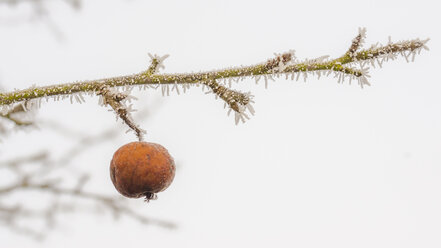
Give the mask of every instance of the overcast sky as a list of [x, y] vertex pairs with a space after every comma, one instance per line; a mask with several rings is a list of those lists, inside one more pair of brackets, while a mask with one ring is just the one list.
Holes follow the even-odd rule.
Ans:
[[[441, 86], [439, 78], [441, 32], [437, 24], [441, 21], [438, 2], [431, 0], [409, 1], [280, 1], [152, 1], [98, 0], [84, 2], [78, 12], [57, 0], [45, 5], [49, 16], [29, 22], [15, 22], [33, 12], [27, 4], [14, 6], [0, 5], [0, 83], [5, 90], [130, 74], [146, 70], [149, 62], [148, 53], [171, 56], [165, 61], [165, 72], [188, 72], [260, 63], [278, 53], [294, 49], [299, 59], [328, 55], [335, 57], [342, 55], [348, 48], [359, 27], [367, 27], [366, 46], [378, 42], [386, 43], [389, 35], [395, 40], [431, 37], [429, 52], [424, 51], [410, 64], [403, 58], [385, 64], [382, 69], [371, 68], [370, 86], [362, 89], [355, 84], [338, 84], [334, 77], [308, 78], [307, 83], [278, 79], [267, 88], [251, 79], [232, 86], [237, 89], [254, 93], [256, 115], [246, 123], [235, 126], [233, 118], [227, 116], [222, 102], [196, 88], [183, 95], [161, 96], [160, 90], [133, 91], [139, 99], [133, 105], [138, 109], [148, 108], [150, 115], [137, 121], [148, 132], [146, 140], [161, 144], [169, 150], [178, 166], [174, 183], [154, 201], [146, 205], [141, 199], [129, 201], [144, 215], [176, 222], [177, 230], [141, 225], [129, 219], [114, 221], [108, 216], [82, 214], [62, 216], [60, 225], [41, 244], [0, 227], [1, 247], [178, 247], [314, 247], [365, 248], [441, 247]], [[44, 104], [35, 118], [43, 120], [53, 120], [72, 129], [92, 135], [111, 127], [121, 127], [118, 138], [100, 145], [72, 160], [72, 166], [89, 171], [93, 175], [89, 189], [111, 195], [117, 194], [110, 180], [108, 169], [113, 152], [120, 146], [135, 139], [107, 109], [97, 105], [97, 97], [88, 97], [85, 104], [71, 104], [67, 101]], [[45, 128], [24, 132], [18, 130], [0, 144], [0, 158], [4, 159], [43, 150], [56, 154], [70, 147], [74, 141]]]

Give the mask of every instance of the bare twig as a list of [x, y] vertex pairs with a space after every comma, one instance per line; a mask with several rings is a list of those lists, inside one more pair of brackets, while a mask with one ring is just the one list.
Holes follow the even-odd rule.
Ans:
[[121, 118], [127, 126], [135, 132], [137, 137], [139, 141], [143, 141], [143, 135], [145, 131], [141, 129], [138, 125], [134, 123], [132, 119], [130, 114], [131, 110], [130, 104], [128, 107], [124, 105], [123, 100], [126, 100], [128, 98], [128, 94], [121, 93], [112, 91], [110, 87], [103, 85], [100, 89], [97, 94], [103, 97], [102, 101], [103, 105], [110, 105], [117, 115], [117, 116]]
[[359, 28], [359, 33], [352, 41], [352, 43], [346, 54], [352, 58], [353, 59], [355, 59], [356, 55], [356, 53], [362, 45], [366, 36], [366, 29], [364, 28]]

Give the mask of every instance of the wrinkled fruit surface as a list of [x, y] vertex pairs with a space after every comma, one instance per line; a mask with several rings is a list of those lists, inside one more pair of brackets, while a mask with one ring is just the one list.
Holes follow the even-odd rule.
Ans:
[[137, 198], [144, 196], [148, 198], [156, 193], [164, 190], [170, 185], [174, 178], [175, 172], [175, 166], [173, 158], [169, 154], [167, 150], [162, 146], [156, 143], [140, 142], [134, 142], [121, 146], [114, 154], [110, 166], [110, 171], [111, 179], [118, 192], [127, 197]]

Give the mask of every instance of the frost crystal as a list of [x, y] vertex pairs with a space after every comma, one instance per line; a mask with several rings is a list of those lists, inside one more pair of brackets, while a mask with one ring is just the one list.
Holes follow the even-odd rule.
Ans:
[[148, 54], [151, 60], [151, 65], [148, 70], [148, 72], [152, 74], [156, 73], [159, 69], [163, 69], [166, 67], [163, 65], [163, 61], [170, 56], [167, 54], [163, 56], [153, 55], [149, 53]]

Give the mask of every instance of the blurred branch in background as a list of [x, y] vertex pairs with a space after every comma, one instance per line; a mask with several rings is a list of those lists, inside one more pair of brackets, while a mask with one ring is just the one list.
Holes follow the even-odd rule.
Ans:
[[[3, 142], [4, 138], [11, 134], [13, 130], [22, 130], [36, 127], [33, 122], [35, 111], [26, 111], [24, 106], [18, 106], [18, 105], [8, 111], [0, 114], [0, 142]], [[1, 93], [1, 88], [0, 91]]]
[[24, 119], [27, 119], [22, 116], [25, 115], [25, 108], [24, 110], [23, 106], [17, 105], [16, 106], [5, 113], [0, 113], [0, 117], [4, 119], [8, 120], [14, 123], [15, 125], [20, 126], [27, 126], [32, 124], [32, 122]]
[[[113, 128], [93, 136], [78, 133], [53, 122], [40, 122], [41, 127], [49, 128], [73, 139], [78, 139], [75, 145], [54, 159], [48, 151], [41, 151], [30, 154], [26, 154], [10, 160], [0, 162], [0, 172], [5, 173], [10, 173], [14, 179], [0, 184], [0, 222], [7, 228], [19, 233], [39, 239], [43, 237], [59, 223], [58, 217], [65, 213], [88, 212], [93, 214], [105, 212], [112, 214], [115, 218], [126, 217], [133, 219], [143, 224], [149, 224], [167, 228], [175, 228], [174, 223], [144, 216], [133, 209], [126, 198], [108, 196], [88, 190], [87, 185], [90, 178], [89, 173], [80, 171], [75, 167], [70, 167], [73, 158], [99, 144], [116, 138], [119, 133], [119, 129]], [[148, 116], [147, 111], [145, 110], [139, 113], [140, 118]], [[38, 202], [28, 202], [33, 199], [38, 199]], [[30, 122], [26, 125], [36, 125]], [[17, 118], [16, 122], [23, 122]], [[23, 111], [17, 108], [17, 112]]]
[[[47, 4], [54, 1], [44, 0], [0, 0], [0, 5], [5, 5], [9, 7], [17, 7], [22, 4], [28, 4], [32, 9], [35, 16], [43, 16], [48, 15], [49, 12], [46, 7], [46, 3]], [[62, 2], [66, 3], [71, 7], [76, 10], [79, 10], [81, 7], [81, 0], [60, 0], [55, 2]]]
[[[37, 8], [41, 8], [42, 4], [43, 6], [45, 2], [49, 2], [49, 0], [0, 0], [0, 4], [7, 4], [11, 6], [13, 6], [24, 3], [28, 3], [33, 5]], [[68, 4], [72, 7], [76, 9], [79, 9], [81, 6], [81, 0], [58, 0], [58, 2], [63, 2]]]
[[[50, 14], [47, 5], [54, 2], [61, 2], [65, 3], [70, 7], [75, 10], [79, 10], [82, 5], [82, 0], [60, 0], [56, 1], [42, 0], [0, 0], [0, 11], [2, 6], [5, 6], [11, 10], [17, 9], [12, 15], [7, 16], [3, 15], [0, 15], [0, 25], [19, 25], [25, 23], [30, 23], [38, 21], [44, 23], [50, 30], [55, 36], [59, 40], [63, 40], [63, 33], [61, 28], [59, 28], [55, 21], [51, 19]], [[28, 8], [28, 12], [24, 14], [18, 10], [20, 7], [24, 7]], [[8, 12], [14, 12], [13, 10]]]

